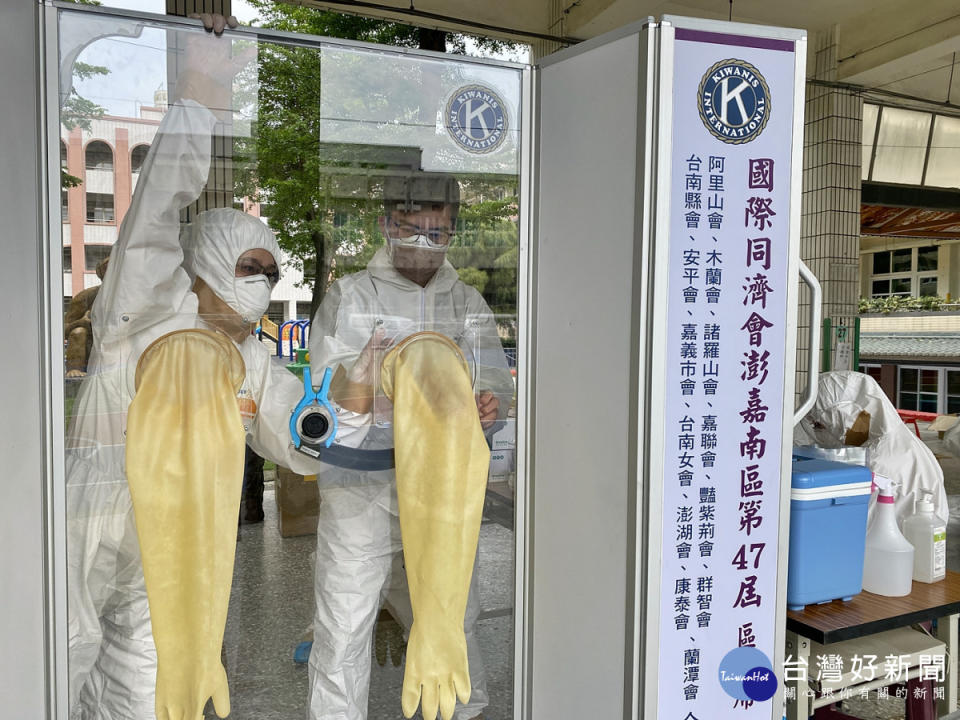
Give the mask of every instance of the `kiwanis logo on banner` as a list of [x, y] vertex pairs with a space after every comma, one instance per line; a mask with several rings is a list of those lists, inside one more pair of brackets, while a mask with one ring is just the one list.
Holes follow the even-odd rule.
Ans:
[[766, 127], [770, 114], [770, 92], [766, 81], [755, 66], [741, 60], [727, 59], [715, 63], [701, 79], [698, 91], [699, 114], [704, 125], [713, 136], [725, 143], [740, 144], [754, 140]]

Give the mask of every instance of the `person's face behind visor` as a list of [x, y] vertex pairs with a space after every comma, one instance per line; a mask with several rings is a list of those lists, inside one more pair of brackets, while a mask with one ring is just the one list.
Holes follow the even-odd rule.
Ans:
[[[221, 298], [199, 277], [193, 288], [198, 296], [199, 313], [207, 318], [210, 323], [218, 327], [239, 342], [250, 332], [251, 323], [244, 320], [240, 313]], [[234, 274], [236, 278], [253, 278], [259, 276], [265, 276], [271, 290], [278, 283], [280, 276], [278, 268], [272, 254], [267, 250], [256, 248], [244, 252], [237, 261]]]
[[453, 235], [455, 223], [450, 205], [439, 205], [408, 212], [395, 210], [381, 220], [381, 228], [390, 246], [394, 267], [402, 276], [421, 286], [425, 286], [443, 263], [445, 256]]
[[244, 252], [238, 260], [235, 272], [235, 277], [246, 277], [260, 275], [265, 275], [270, 283], [271, 287], [275, 287], [279, 281], [280, 277], [279, 269], [271, 253], [266, 250], [258, 248]]

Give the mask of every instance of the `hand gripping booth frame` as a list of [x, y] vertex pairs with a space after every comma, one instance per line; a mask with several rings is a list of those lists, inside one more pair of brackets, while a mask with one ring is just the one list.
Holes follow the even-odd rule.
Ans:
[[[736, 640], [702, 641], [704, 696], [726, 698], [707, 715], [664, 683], [664, 674], [685, 671], [664, 665], [664, 652], [679, 641], [664, 631], [668, 615], [664, 560], [675, 545], [666, 485], [677, 476], [667, 465], [668, 418], [675, 399], [668, 378], [674, 364], [671, 311], [685, 310], [670, 284], [677, 197], [671, 191], [680, 152], [673, 130], [685, 121], [704, 129], [695, 115], [697, 87], [690, 96], [675, 93], [675, 80], [687, 57], [680, 44], [697, 42], [735, 60], [744, 48], [780, 53], [781, 70], [766, 89], [782, 147], [775, 223], [780, 239], [779, 329], [784, 343], [764, 349], [778, 395], [764, 398], [775, 411], [767, 422], [772, 472], [766, 476], [768, 549], [763, 568], [765, 614], [757, 622], [756, 646], [770, 658], [777, 678], [784, 647], [787, 534], [799, 275], [811, 287], [808, 357], [813, 368], [818, 354], [819, 285], [798, 259], [806, 36], [802, 31], [669, 17], [632, 25], [551, 56], [523, 71], [523, 121], [521, 161], [520, 344], [518, 379], [518, 470], [516, 505], [516, 545], [514, 718], [583, 717], [659, 718], [782, 717], [782, 693], [734, 712], [734, 697], [721, 694], [717, 673], [720, 650], [737, 647]], [[51, 521], [47, 527], [52, 569], [47, 614], [51, 717], [67, 717], [63, 466], [61, 454], [47, 477]], [[42, 28], [47, 138], [46, 193], [59, 196], [57, 103], [58, 13], [70, 10], [188, 27], [195, 21], [55, 4], [44, 9]], [[59, 213], [48, 213], [46, 285], [55, 289], [61, 281]], [[55, 380], [48, 404], [49, 450], [64, 447], [54, 408], [64, 406]], [[267, 40], [322, 41], [246, 27], [237, 31]], [[50, 336], [60, 338], [59, 311], [47, 306]], [[808, 382], [799, 416], [814, 402], [816, 380]], [[740, 301], [742, 277], [731, 272], [727, 284]], [[739, 370], [739, 346], [725, 361]], [[740, 205], [727, 213], [733, 224], [744, 210]], [[786, 120], [776, 112], [787, 105], [793, 107]], [[729, 446], [742, 442], [742, 437], [728, 435]], [[55, 348], [47, 365], [57, 368]]]

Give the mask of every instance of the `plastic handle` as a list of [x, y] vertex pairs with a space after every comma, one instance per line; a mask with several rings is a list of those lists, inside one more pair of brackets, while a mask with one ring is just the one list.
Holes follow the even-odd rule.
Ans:
[[808, 368], [807, 387], [804, 393], [804, 399], [799, 408], [795, 411], [794, 420], [795, 426], [806, 415], [813, 406], [817, 398], [818, 386], [820, 343], [822, 315], [822, 289], [817, 279], [810, 269], [801, 261], [799, 265], [799, 270], [802, 281], [806, 283], [811, 290], [810, 309], [810, 338], [808, 352]]

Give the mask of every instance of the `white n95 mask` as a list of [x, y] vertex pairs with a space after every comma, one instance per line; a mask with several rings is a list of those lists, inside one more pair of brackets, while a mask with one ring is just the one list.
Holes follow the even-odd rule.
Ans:
[[233, 288], [234, 302], [227, 301], [230, 306], [240, 315], [245, 322], [252, 323], [258, 321], [268, 309], [272, 290], [272, 286], [266, 275], [234, 277]]

